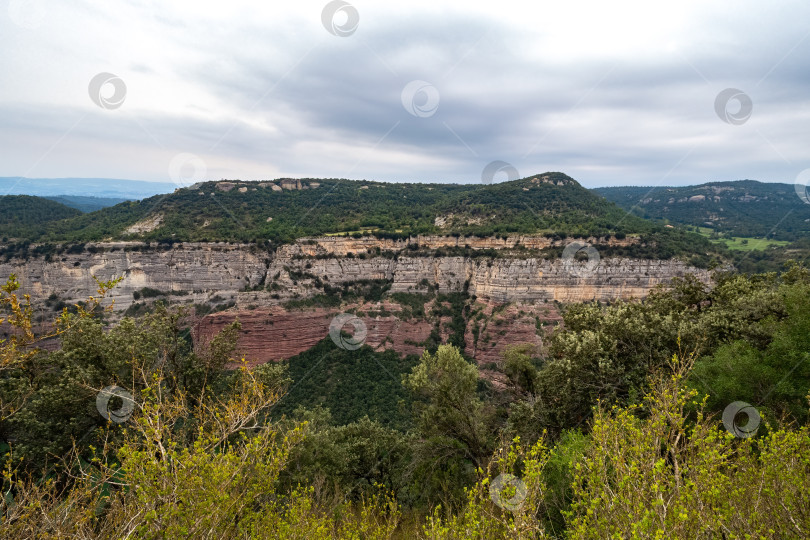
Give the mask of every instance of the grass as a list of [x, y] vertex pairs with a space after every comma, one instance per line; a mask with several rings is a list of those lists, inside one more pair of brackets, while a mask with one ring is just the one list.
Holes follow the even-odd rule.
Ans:
[[329, 233], [324, 233], [324, 236], [348, 236], [354, 234], [367, 234], [381, 230], [380, 228], [371, 228], [367, 229], [363, 229], [354, 231], [350, 231]]
[[787, 245], [791, 242], [785, 241], [770, 240], [762, 238], [730, 237], [732, 238], [711, 238], [712, 229], [704, 227], [699, 227], [699, 233], [703, 236], [709, 238], [713, 243], [720, 244], [724, 244], [729, 250], [746, 251], [751, 251], [758, 250], [763, 251], [774, 246], [782, 247]]
[[777, 246], [782, 247], [787, 245], [791, 242], [785, 241], [780, 241], [757, 238], [734, 238], [723, 240], [728, 248], [732, 250], [748, 251], [757, 250], [764, 250], [770, 247]]

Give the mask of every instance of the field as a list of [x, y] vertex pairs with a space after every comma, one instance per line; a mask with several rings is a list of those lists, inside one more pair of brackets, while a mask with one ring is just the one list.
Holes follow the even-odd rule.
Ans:
[[699, 231], [701, 235], [709, 239], [716, 244], [724, 244], [729, 250], [746, 251], [752, 251], [756, 250], [763, 251], [771, 247], [783, 247], [791, 243], [787, 241], [771, 240], [763, 238], [749, 238], [741, 237], [719, 238], [711, 238], [712, 229], [705, 227], [700, 227]]

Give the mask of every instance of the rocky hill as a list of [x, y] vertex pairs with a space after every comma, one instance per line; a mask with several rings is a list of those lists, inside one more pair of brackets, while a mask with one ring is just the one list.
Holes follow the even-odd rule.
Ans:
[[598, 188], [593, 191], [640, 217], [662, 222], [710, 228], [715, 231], [739, 237], [767, 238], [777, 240], [793, 241], [810, 234], [810, 206], [797, 193], [794, 184], [766, 183], [749, 180], [731, 182], [713, 182], [695, 186], [677, 187], [612, 187]]
[[656, 225], [632, 215], [579, 185], [576, 181], [561, 173], [549, 172], [518, 180], [490, 185], [415, 184], [344, 180], [284, 179], [264, 182], [223, 181], [202, 183], [139, 201], [130, 201], [31, 230], [0, 231], [9, 243], [30, 242], [57, 244], [108, 241], [209, 242], [214, 241], [283, 245], [301, 238], [343, 235], [403, 239], [419, 235], [498, 237], [510, 235], [543, 235], [553, 238], [577, 237], [640, 236], [644, 247], [632, 256], [666, 259], [674, 255], [705, 255], [720, 252], [704, 239]]
[[264, 182], [223, 181], [201, 183], [141, 201], [133, 201], [17, 231], [0, 246], [0, 280], [17, 273], [44, 321], [51, 315], [96, 293], [96, 279], [124, 278], [111, 294], [114, 318], [145, 313], [158, 301], [189, 306], [194, 314], [193, 335], [203, 342], [237, 318], [241, 323], [240, 348], [250, 362], [275, 361], [303, 353], [326, 337], [333, 317], [343, 312], [355, 313], [367, 328], [365, 343], [380, 351], [391, 349], [401, 354], [419, 354], [444, 342], [453, 342], [481, 365], [500, 361], [504, 348], [514, 343], [540, 343], [560, 318], [560, 306], [565, 303], [643, 297], [654, 287], [690, 273], [707, 283], [710, 263], [723, 261], [723, 250], [699, 235], [650, 223], [601, 198], [562, 173], [546, 173], [493, 185], [401, 184], [343, 180], [283, 179]]

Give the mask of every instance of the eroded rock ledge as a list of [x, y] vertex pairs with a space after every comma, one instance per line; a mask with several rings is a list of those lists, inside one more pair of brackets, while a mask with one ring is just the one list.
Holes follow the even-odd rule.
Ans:
[[[326, 335], [331, 316], [350, 307], [290, 309], [286, 302], [311, 298], [364, 279], [389, 282], [391, 292], [463, 292], [489, 307], [514, 302], [525, 321], [516, 316], [510, 326], [491, 335], [489, 341], [472, 338], [473, 327], [468, 327], [467, 352], [482, 362], [496, 359], [505, 344], [528, 341], [540, 343], [542, 332], [535, 332], [535, 325], [560, 318], [554, 303], [644, 297], [654, 286], [691, 273], [708, 284], [710, 273], [677, 260], [655, 260], [603, 257], [593, 272], [574, 273], [559, 259], [546, 259], [538, 250], [563, 246], [570, 240], [531, 236], [499, 238], [470, 238], [447, 236], [428, 236], [401, 240], [337, 237], [303, 239], [270, 252], [251, 245], [219, 243], [192, 243], [156, 248], [133, 242], [87, 244], [84, 252], [0, 262], [0, 280], [17, 273], [25, 292], [30, 293], [34, 304], [45, 313], [58, 301], [71, 305], [97, 292], [93, 275], [103, 280], [124, 276], [111, 295], [117, 317], [148, 295], [166, 298], [178, 303], [217, 306], [220, 312], [209, 315], [200, 325], [207, 335], [238, 317], [244, 323], [241, 344], [255, 361], [277, 360], [302, 352]], [[432, 326], [399, 317], [397, 304], [387, 305], [367, 321], [374, 329], [368, 342], [378, 348], [393, 348], [403, 353], [417, 352]], [[461, 256], [439, 255], [445, 248], [463, 248], [467, 250], [497, 250], [497, 256]], [[631, 245], [636, 239], [589, 239], [595, 245]]]

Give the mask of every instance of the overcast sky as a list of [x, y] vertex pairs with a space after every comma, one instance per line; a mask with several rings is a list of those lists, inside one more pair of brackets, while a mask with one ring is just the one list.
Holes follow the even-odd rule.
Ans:
[[545, 171], [563, 171], [589, 187], [605, 185], [678, 185], [737, 179], [792, 182], [810, 163], [810, 2], [617, 1], [461, 2], [411, 0], [407, 2], [243, 1], [129, 1], [1, 0], [0, 21], [0, 176], [129, 178], [143, 180], [305, 177], [332, 177], [391, 181], [480, 182], [485, 165], [498, 159], [512, 165], [522, 177]]

